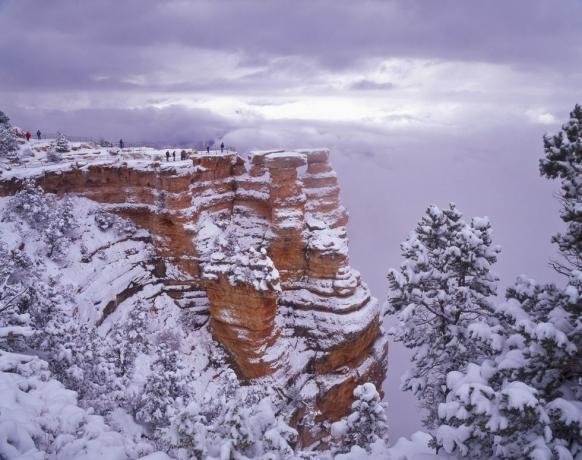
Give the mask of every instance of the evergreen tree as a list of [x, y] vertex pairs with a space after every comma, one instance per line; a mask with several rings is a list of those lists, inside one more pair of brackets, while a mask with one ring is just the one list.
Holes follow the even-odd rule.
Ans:
[[4, 242], [4, 235], [0, 232], [0, 341], [2, 341], [3, 348], [18, 351], [23, 347], [22, 338], [31, 335], [34, 331], [31, 324], [31, 319], [28, 311], [31, 297], [31, 290], [30, 279], [34, 272], [33, 262], [18, 248], [9, 250]]
[[8, 116], [2, 111], [0, 109], [0, 125], [5, 125], [9, 127], [10, 127], [10, 120]]
[[60, 153], [64, 153], [69, 151], [69, 142], [65, 135], [60, 132], [57, 132], [56, 139], [56, 151]]
[[569, 459], [582, 454], [582, 390], [577, 379], [582, 375], [581, 336], [580, 320], [582, 312], [582, 274], [577, 271], [564, 291], [552, 285], [540, 286], [525, 278], [520, 278], [506, 294], [506, 301], [497, 308], [495, 314], [498, 324], [488, 328], [481, 325], [469, 327], [475, 339], [487, 343], [497, 353], [479, 366], [471, 363], [464, 371], [450, 373], [447, 382], [450, 392], [446, 402], [438, 409], [444, 423], [437, 430], [438, 443], [449, 452], [455, 452], [471, 458], [490, 458], [521, 459], [552, 458]]
[[332, 425], [332, 436], [339, 441], [339, 446], [335, 447], [340, 451], [349, 451], [353, 446], [357, 446], [367, 449], [374, 443], [380, 439], [386, 441], [388, 428], [385, 410], [383, 404], [374, 384], [370, 383], [366, 383], [355, 388], [353, 394], [356, 400], [351, 404], [352, 411], [349, 416]]
[[12, 128], [9, 124], [4, 124], [0, 123], [0, 157], [11, 158], [11, 159], [16, 157], [18, 151], [18, 147], [17, 140]]
[[[283, 421], [281, 417], [276, 416], [269, 398], [264, 398], [257, 402], [251, 397], [252, 402], [243, 398], [226, 379], [227, 391], [222, 390], [211, 398], [201, 401], [193, 401], [180, 411], [169, 429], [174, 439], [172, 448], [185, 453], [178, 458], [219, 458], [233, 460], [241, 460], [254, 458], [278, 460], [293, 458], [294, 452], [292, 446], [297, 438], [297, 432]], [[227, 399], [226, 394], [232, 394]]]
[[55, 195], [46, 193], [41, 187], [37, 187], [33, 181], [29, 181], [9, 200], [8, 211], [8, 217], [13, 220], [23, 220], [42, 235], [46, 245], [47, 255], [55, 260], [62, 259], [68, 251], [70, 241], [75, 238], [78, 224], [72, 210], [72, 204], [70, 198], [65, 198], [59, 201]]
[[562, 255], [566, 259], [566, 264], [555, 262], [554, 267], [562, 273], [567, 274], [573, 269], [582, 270], [582, 177], [580, 173], [582, 166], [582, 106], [576, 104], [570, 115], [570, 120], [562, 126], [562, 130], [557, 135], [551, 136], [544, 136], [544, 148], [546, 156], [540, 160], [540, 171], [542, 175], [550, 179], [561, 179], [561, 201], [562, 205], [561, 218], [567, 225], [567, 231], [563, 234], [559, 233], [553, 237], [553, 241], [557, 243]]
[[473, 321], [488, 321], [492, 313], [492, 302], [496, 292], [497, 277], [490, 270], [500, 250], [492, 244], [490, 222], [485, 218], [474, 218], [468, 225], [453, 203], [447, 209], [442, 211], [435, 206], [429, 207], [416, 228], [401, 245], [404, 260], [399, 270], [391, 269], [388, 276], [391, 291], [387, 306], [387, 313], [395, 314], [399, 325], [390, 331], [394, 339], [413, 351], [412, 368], [403, 378], [403, 389], [414, 393], [427, 413], [423, 421], [425, 427], [434, 428], [438, 421], [437, 407], [439, 403], [444, 402], [447, 391], [445, 383], [447, 373], [456, 369], [469, 360], [481, 360], [487, 352], [468, 336], [467, 327]]
[[558, 271], [568, 276], [566, 287], [562, 289], [552, 285], [541, 285], [522, 277], [506, 292], [506, 300], [494, 310], [494, 321], [491, 325], [473, 324], [468, 328], [474, 339], [495, 350], [494, 354], [480, 365], [470, 363], [449, 374], [447, 381], [449, 392], [446, 402], [438, 410], [443, 422], [437, 431], [437, 442], [448, 451], [472, 458], [534, 459], [545, 458], [567, 459], [582, 458], [582, 349], [582, 279], [580, 251], [582, 239], [580, 204], [582, 200], [581, 149], [582, 108], [577, 104], [570, 119], [557, 136], [543, 138], [547, 157], [541, 161], [541, 174], [549, 178], [560, 178], [562, 182], [562, 218], [567, 225], [565, 233], [556, 235], [554, 239], [567, 263], [555, 265]]
[[184, 386], [186, 382], [180, 372], [180, 367], [178, 359], [177, 352], [164, 343], [160, 343], [156, 351], [156, 358], [152, 366], [151, 373], [147, 380], [144, 388], [137, 401], [136, 408], [136, 417], [140, 422], [150, 424], [157, 427], [167, 426], [173, 415], [173, 409], [178, 398], [185, 395]]
[[113, 353], [116, 357], [117, 368], [121, 376], [127, 375], [133, 367], [137, 355], [141, 353], [149, 353], [151, 349], [151, 345], [148, 337], [150, 331], [148, 317], [148, 309], [145, 301], [139, 300], [129, 314], [126, 320], [116, 324], [112, 329], [110, 335], [112, 344], [111, 348]]
[[49, 362], [51, 370], [66, 387], [77, 391], [79, 398], [83, 405], [93, 407], [99, 414], [105, 414], [116, 407], [124, 392], [123, 381], [117, 377], [114, 357], [109, 353], [103, 338], [99, 336], [95, 328], [84, 324], [79, 325], [75, 319], [69, 318], [61, 314], [48, 324], [44, 330], [47, 336], [44, 344], [51, 355]]

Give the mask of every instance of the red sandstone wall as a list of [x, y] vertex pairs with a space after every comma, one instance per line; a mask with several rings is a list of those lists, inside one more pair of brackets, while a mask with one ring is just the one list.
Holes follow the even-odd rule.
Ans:
[[[345, 229], [347, 214], [339, 201], [339, 187], [326, 150], [298, 152], [254, 154], [249, 163], [232, 154], [196, 157], [188, 173], [156, 167], [138, 170], [127, 166], [97, 165], [55, 173], [47, 172], [36, 180], [46, 191], [59, 194], [76, 193], [109, 205], [111, 210], [130, 219], [153, 233], [160, 260], [177, 266], [190, 276], [191, 286], [207, 292], [213, 336], [225, 346], [243, 379], [253, 379], [279, 372], [311, 374], [319, 386], [319, 393], [310, 404], [318, 420], [335, 420], [349, 412], [354, 386], [370, 380], [380, 388], [386, 372], [387, 342], [381, 331], [378, 309], [358, 274], [349, 267]], [[250, 283], [234, 284], [223, 275], [207, 280], [203, 275], [205, 261], [196, 245], [196, 224], [203, 213], [240, 225], [237, 231], [242, 234], [247, 230], [242, 223], [254, 222], [265, 227], [263, 242], [280, 278], [281, 289], [256, 290]], [[285, 350], [290, 337], [300, 337], [305, 347], [302, 351], [308, 358], [302, 368], [293, 367]], [[297, 412], [294, 418], [301, 433], [302, 443], [308, 444], [322, 437], [326, 432], [303, 428], [304, 413]], [[13, 194], [21, 185], [18, 180], [0, 182], [0, 195]], [[287, 326], [284, 334], [276, 325], [276, 318], [283, 313]], [[287, 380], [294, 381], [298, 376], [286, 375]], [[305, 172], [300, 175], [297, 170], [306, 166]]]

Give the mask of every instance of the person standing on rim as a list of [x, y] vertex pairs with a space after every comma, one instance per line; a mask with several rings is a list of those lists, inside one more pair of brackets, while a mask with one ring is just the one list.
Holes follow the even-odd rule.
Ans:
[[42, 139], [41, 138], [41, 131], [39, 130], [37, 130], [37, 134], [36, 132], [38, 140]]
[[123, 149], [124, 147], [124, 143], [122, 139], [119, 140], [119, 145], [120, 149]]
[[166, 151], [166, 158], [167, 162], [169, 162], [170, 152], [168, 151]]
[[224, 151], [224, 142], [221, 142], [220, 149], [221, 147], [221, 153], [225, 152]]

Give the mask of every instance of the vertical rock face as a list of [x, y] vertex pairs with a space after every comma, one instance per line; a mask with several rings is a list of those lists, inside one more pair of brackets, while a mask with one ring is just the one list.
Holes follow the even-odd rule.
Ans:
[[[265, 384], [278, 384], [293, 410], [293, 420], [301, 435], [301, 444], [311, 444], [326, 433], [324, 422], [336, 420], [349, 412], [354, 387], [369, 380], [380, 388], [386, 372], [387, 342], [380, 327], [379, 307], [357, 272], [349, 266], [346, 211], [340, 204], [337, 177], [329, 162], [329, 150], [311, 150], [252, 152], [247, 159], [232, 153], [194, 156], [192, 165], [171, 167], [157, 164], [136, 168], [129, 165], [90, 165], [85, 168], [44, 174], [36, 179], [46, 191], [60, 193], [74, 192], [108, 205], [109, 209], [131, 219], [154, 234], [161, 269], [173, 297], [179, 299], [186, 308], [194, 308], [202, 315], [209, 315], [212, 334], [228, 351], [241, 379], [265, 379]], [[17, 181], [0, 183], [0, 194], [13, 193], [20, 185]], [[179, 280], [164, 269], [167, 264], [181, 270]]]

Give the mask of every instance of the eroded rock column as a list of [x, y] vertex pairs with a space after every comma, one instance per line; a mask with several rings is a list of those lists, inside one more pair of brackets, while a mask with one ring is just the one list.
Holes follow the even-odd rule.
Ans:
[[272, 243], [270, 249], [270, 254], [278, 269], [283, 283], [287, 281], [300, 278], [306, 270], [305, 249], [305, 242], [303, 237], [305, 196], [303, 192], [302, 185], [298, 179], [297, 168], [306, 165], [305, 155], [295, 152], [278, 152], [266, 155], [265, 164], [269, 171], [271, 178], [270, 194], [272, 231]]
[[241, 254], [230, 258], [221, 253], [216, 253], [211, 267], [207, 267], [204, 275], [208, 280], [207, 290], [210, 306], [212, 333], [224, 345], [235, 361], [239, 371], [247, 380], [272, 374], [278, 367], [282, 350], [275, 346], [280, 331], [275, 327], [275, 317], [277, 313], [277, 301], [280, 290], [277, 273], [266, 254]]

